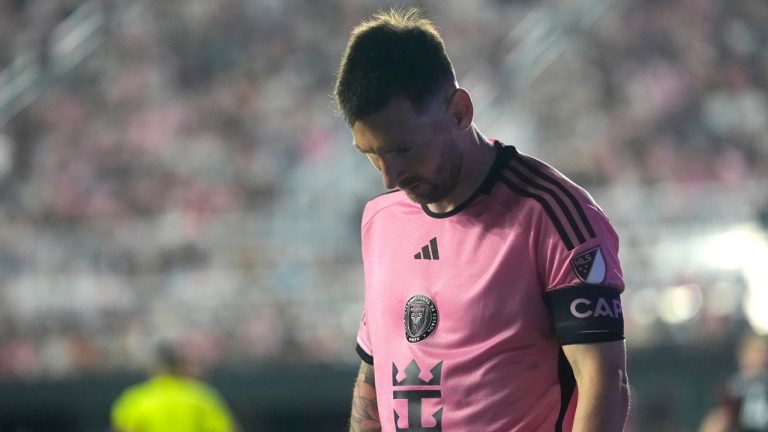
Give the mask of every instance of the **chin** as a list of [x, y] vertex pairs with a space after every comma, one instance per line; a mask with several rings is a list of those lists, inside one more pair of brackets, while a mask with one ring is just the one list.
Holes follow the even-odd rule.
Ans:
[[436, 203], [441, 201], [445, 199], [445, 194], [417, 194], [411, 191], [404, 191], [410, 200], [417, 204], [426, 205]]
[[413, 202], [417, 204], [424, 205], [429, 204], [434, 201], [433, 200], [407, 192], [406, 193], [407, 197]]

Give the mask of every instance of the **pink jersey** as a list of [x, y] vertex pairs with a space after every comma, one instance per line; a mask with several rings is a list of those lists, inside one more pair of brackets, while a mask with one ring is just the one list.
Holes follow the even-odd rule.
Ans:
[[362, 247], [366, 286], [364, 312], [357, 339], [357, 350], [364, 361], [373, 364], [382, 431], [512, 432], [569, 431], [576, 402], [575, 382], [570, 366], [562, 353], [561, 345], [623, 339], [623, 323], [619, 295], [624, 285], [617, 255], [619, 239], [603, 213], [586, 192], [548, 165], [496, 142], [497, 159], [483, 184], [473, 196], [450, 213], [436, 214], [409, 200], [401, 190], [388, 193], [368, 202], [362, 220]]

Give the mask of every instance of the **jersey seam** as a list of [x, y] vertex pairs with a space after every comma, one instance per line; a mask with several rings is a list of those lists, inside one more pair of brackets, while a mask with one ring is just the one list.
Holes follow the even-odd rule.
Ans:
[[[385, 205], [378, 209], [371, 215], [367, 219], [361, 226], [361, 230], [364, 230], [368, 225], [380, 212], [385, 210], [392, 206], [402, 203], [403, 199], [402, 197], [399, 199], [391, 203]], [[385, 195], [396, 192], [400, 192], [400, 190], [395, 190], [378, 196], [373, 199], [368, 203], [372, 203], [379, 198]]]

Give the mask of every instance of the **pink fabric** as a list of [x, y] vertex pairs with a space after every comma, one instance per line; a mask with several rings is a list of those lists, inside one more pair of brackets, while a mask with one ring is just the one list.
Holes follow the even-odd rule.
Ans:
[[[497, 165], [489, 176], [487, 193], [480, 193], [467, 207], [452, 216], [441, 218], [431, 217], [399, 191], [383, 195], [367, 203], [362, 222], [362, 239], [366, 289], [364, 315], [357, 338], [358, 346], [374, 359], [377, 395], [383, 431], [428, 430], [437, 424], [434, 415], [437, 411], [443, 431], [554, 431], [561, 407], [561, 374], [558, 368], [560, 346], [553, 333], [553, 322], [543, 299], [544, 292], [583, 283], [570, 262], [575, 256], [599, 246], [607, 268], [604, 284], [624, 290], [617, 254], [618, 239], [607, 219], [588, 194], [550, 167], [506, 147], [499, 155], [514, 153], [510, 160]], [[515, 192], [498, 179], [508, 176], [505, 170], [523, 160], [565, 186], [578, 200], [596, 235], [569, 251], [540, 202]], [[406, 302], [416, 294], [426, 295], [437, 308], [437, 324], [433, 332], [419, 342], [411, 343], [406, 340], [405, 320], [419, 318], [406, 316]], [[435, 237], [440, 259], [414, 258]], [[406, 381], [406, 370], [413, 361], [420, 368], [419, 381], [406, 385], [394, 385]], [[439, 386], [429, 371], [441, 364]], [[570, 418], [565, 419], [563, 431], [570, 430]], [[577, 213], [573, 204], [568, 204], [570, 212]], [[409, 415], [423, 427], [409, 422]], [[541, 194], [545, 199], [552, 200], [552, 195]], [[587, 229], [577, 220], [579, 229]], [[565, 230], [573, 236], [573, 228]]]

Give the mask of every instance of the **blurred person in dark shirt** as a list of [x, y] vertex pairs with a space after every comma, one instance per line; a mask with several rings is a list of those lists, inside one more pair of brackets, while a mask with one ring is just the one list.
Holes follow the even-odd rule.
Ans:
[[698, 432], [768, 432], [768, 338], [764, 335], [747, 334], [744, 338], [740, 346], [738, 354], [739, 370], [728, 382], [724, 392], [718, 404], [707, 414]]

